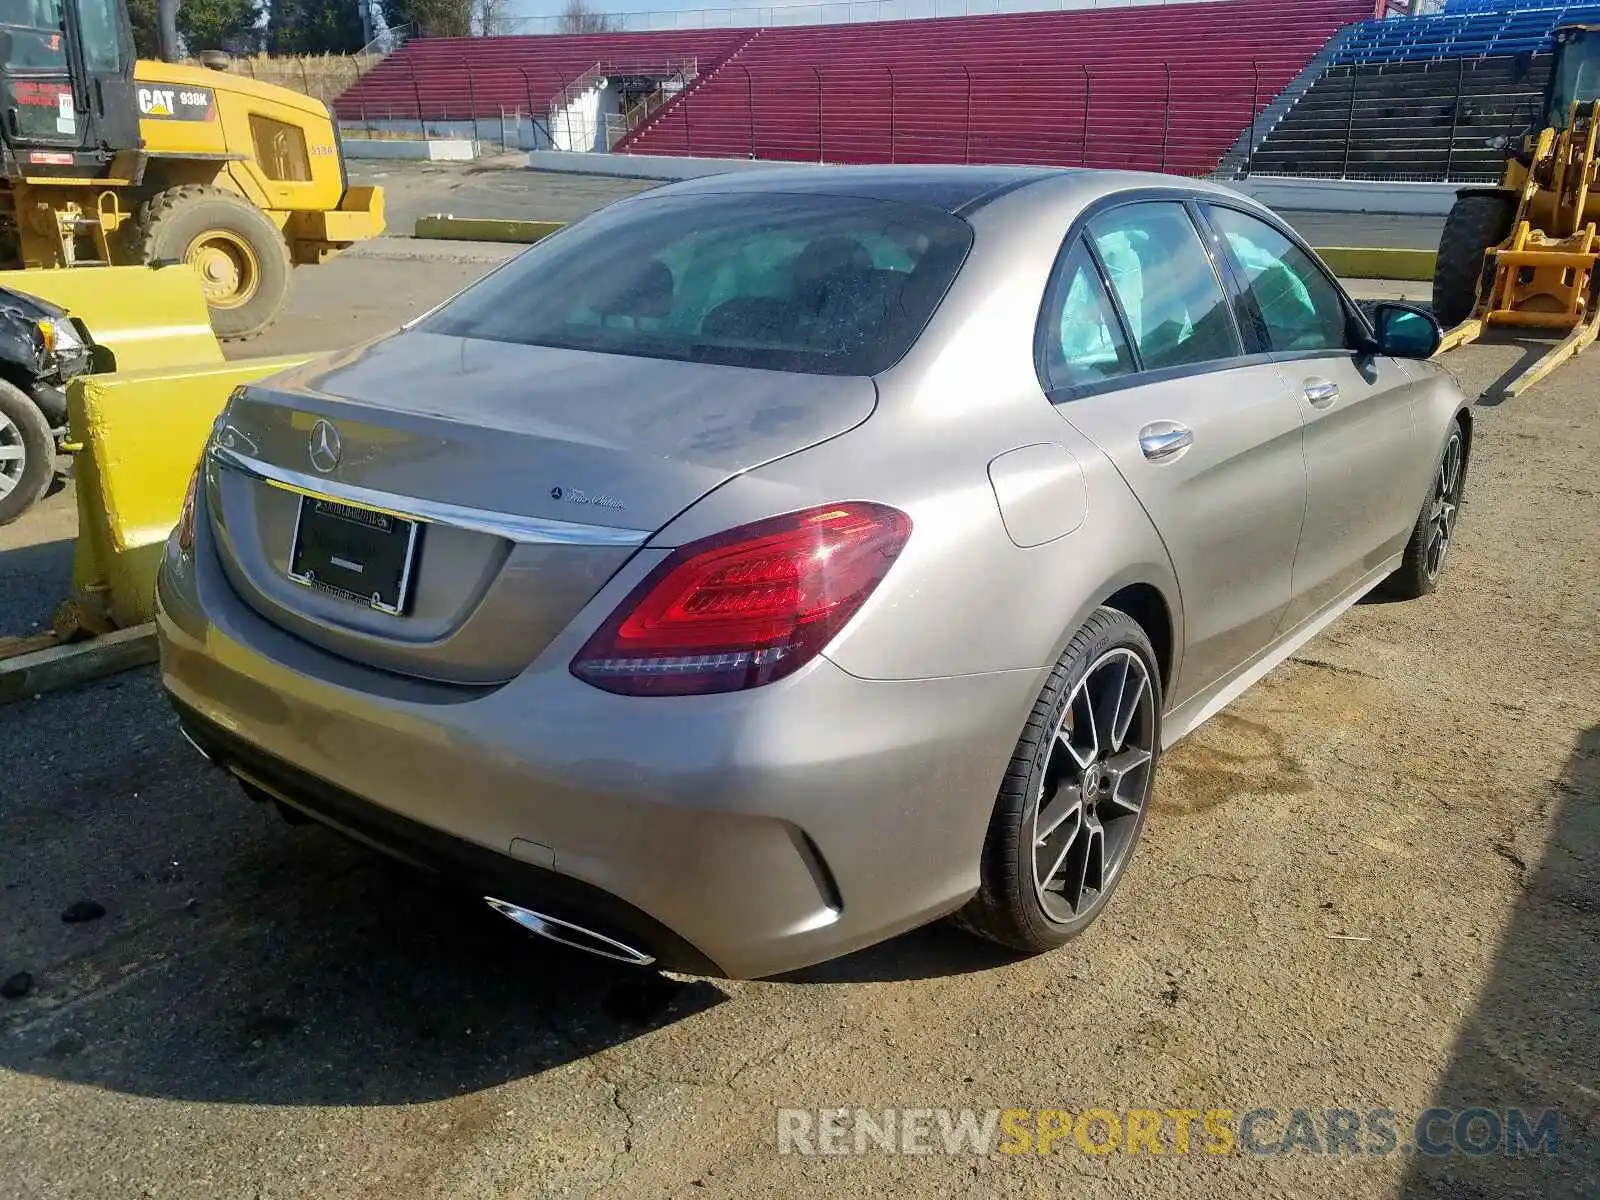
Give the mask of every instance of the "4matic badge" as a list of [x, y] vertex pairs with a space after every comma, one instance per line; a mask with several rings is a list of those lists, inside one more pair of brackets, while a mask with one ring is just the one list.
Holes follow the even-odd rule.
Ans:
[[597, 492], [587, 492], [577, 489], [555, 486], [549, 489], [550, 498], [557, 501], [599, 507], [614, 510], [625, 510], [627, 506], [613, 497]]

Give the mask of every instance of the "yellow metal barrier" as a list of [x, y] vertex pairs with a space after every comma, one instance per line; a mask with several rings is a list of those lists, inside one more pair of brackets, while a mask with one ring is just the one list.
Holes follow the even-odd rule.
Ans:
[[155, 574], [165, 540], [176, 523], [187, 484], [211, 426], [234, 388], [308, 361], [310, 354], [78, 377], [68, 389], [70, 433], [78, 450], [75, 468], [79, 534], [75, 548], [73, 592], [55, 619], [58, 636], [102, 632], [151, 620]]
[[84, 322], [96, 345], [106, 349], [110, 361], [96, 365], [102, 371], [134, 371], [182, 364], [221, 363], [224, 358], [213, 332], [198, 274], [184, 263], [158, 267], [137, 266], [0, 272], [0, 286], [38, 297], [63, 308]]
[[1346, 279], [1357, 278], [1433, 282], [1437, 255], [1435, 250], [1391, 248], [1334, 246], [1317, 248], [1317, 253], [1335, 274]]
[[524, 244], [535, 243], [565, 227], [566, 222], [511, 219], [458, 217], [451, 214], [429, 214], [416, 219], [413, 238], [497, 242]]

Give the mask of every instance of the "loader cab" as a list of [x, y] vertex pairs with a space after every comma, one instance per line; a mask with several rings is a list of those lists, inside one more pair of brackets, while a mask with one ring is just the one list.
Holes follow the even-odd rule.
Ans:
[[134, 50], [127, 12], [121, 0], [0, 0], [0, 140], [4, 143], [8, 173], [50, 175], [102, 173], [112, 154], [139, 146], [138, 114], [133, 91]]
[[1555, 33], [1555, 58], [1547, 86], [1544, 109], [1544, 126], [1560, 130], [1565, 128], [1573, 105], [1579, 105], [1581, 115], [1586, 114], [1593, 102], [1600, 99], [1600, 25], [1569, 25], [1558, 28]]

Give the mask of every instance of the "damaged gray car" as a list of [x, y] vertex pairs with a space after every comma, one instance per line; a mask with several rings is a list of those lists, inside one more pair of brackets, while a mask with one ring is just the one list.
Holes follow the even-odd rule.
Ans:
[[55, 458], [67, 430], [66, 383], [72, 378], [92, 369], [91, 340], [65, 310], [29, 295], [0, 287], [0, 526], [16, 520], [44, 495], [55, 475]]

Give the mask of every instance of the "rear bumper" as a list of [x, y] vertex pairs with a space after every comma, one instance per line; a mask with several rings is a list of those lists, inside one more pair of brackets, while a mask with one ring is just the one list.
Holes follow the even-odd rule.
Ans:
[[649, 954], [663, 968], [699, 975], [721, 975], [721, 969], [698, 950], [646, 914], [607, 893], [578, 881], [459, 839], [385, 809], [256, 748], [175, 698], [171, 699], [185, 735], [213, 763], [236, 774], [308, 816], [378, 850], [457, 885], [590, 928]]
[[821, 658], [786, 680], [751, 692], [709, 697], [629, 698], [602, 692], [573, 679], [565, 664], [615, 598], [607, 588], [525, 673], [504, 686], [477, 689], [419, 682], [354, 664], [297, 640], [246, 607], [224, 577], [202, 520], [192, 559], [169, 550], [159, 578], [157, 613], [163, 680], [189, 733], [207, 752], [330, 825], [472, 888], [638, 946], [668, 966], [694, 973], [757, 978], [832, 958], [924, 923], [959, 906], [976, 890], [980, 853], [995, 793], [1039, 685], [1035, 671], [891, 683], [861, 681]]

